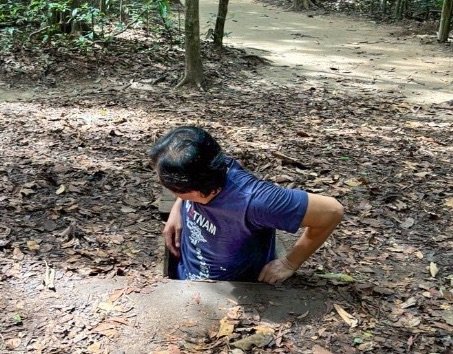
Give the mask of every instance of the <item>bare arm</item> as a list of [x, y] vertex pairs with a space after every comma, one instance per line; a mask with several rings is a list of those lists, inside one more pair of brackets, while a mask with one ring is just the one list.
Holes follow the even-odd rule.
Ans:
[[307, 210], [300, 227], [306, 227], [302, 234], [291, 249], [283, 259], [277, 259], [268, 263], [263, 269], [260, 274], [258, 280], [273, 284], [284, 281], [292, 275], [325, 241], [342, 219], [344, 211], [342, 205], [334, 198], [308, 193], [309, 200]]
[[171, 210], [167, 221], [163, 230], [163, 234], [165, 238], [165, 242], [167, 247], [171, 253], [177, 257], [181, 256], [180, 255], [180, 239], [182, 227], [181, 217], [181, 213], [182, 199], [177, 198]]

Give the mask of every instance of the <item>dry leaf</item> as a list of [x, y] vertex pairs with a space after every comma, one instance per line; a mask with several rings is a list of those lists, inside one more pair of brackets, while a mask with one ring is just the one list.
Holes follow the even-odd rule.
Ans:
[[415, 220], [414, 219], [409, 217], [410, 218], [406, 218], [406, 220], [400, 224], [401, 227], [405, 229], [407, 229], [411, 227], [415, 224]]
[[312, 349], [313, 354], [332, 354], [332, 352], [318, 345], [314, 345]]
[[66, 189], [65, 185], [60, 185], [60, 187], [56, 190], [56, 194], [59, 195], [65, 192], [66, 190]]
[[241, 315], [242, 307], [240, 306], [236, 306], [231, 308], [230, 308], [227, 313], [227, 317], [230, 319], [235, 319], [233, 320], [239, 319]]
[[10, 350], [14, 350], [18, 348], [19, 347], [21, 343], [21, 339], [19, 338], [13, 338], [5, 341], [6, 348]]
[[104, 322], [100, 324], [93, 329], [93, 332], [101, 332], [112, 329], [116, 328], [117, 325], [113, 324], [115, 323], [110, 323]]
[[133, 213], [137, 211], [133, 208], [126, 206], [122, 206], [121, 208], [121, 212], [126, 213]]
[[308, 309], [306, 312], [298, 316], [297, 319], [299, 319], [299, 320], [304, 318], [308, 316], [310, 311]]
[[417, 317], [413, 317], [408, 320], [407, 319], [406, 326], [411, 328], [416, 327], [421, 323], [421, 319]]
[[127, 319], [128, 318], [116, 317], [111, 317], [106, 321], [110, 322], [114, 322], [119, 323], [124, 325], [128, 325], [129, 323]]
[[220, 320], [220, 325], [219, 330], [217, 334], [217, 337], [227, 336], [231, 336], [233, 334], [234, 330], [234, 324], [226, 317], [225, 317]]
[[429, 267], [430, 273], [433, 278], [438, 274], [439, 270], [436, 264], [437, 263], [431, 262], [430, 261], [430, 265]]
[[446, 323], [453, 326], [453, 310], [444, 310], [443, 315], [442, 313], [442, 318], [444, 319]]
[[113, 303], [119, 299], [124, 293], [126, 289], [122, 288], [124, 289], [118, 289], [116, 290], [109, 296], [108, 303]]
[[343, 273], [326, 273], [324, 274], [314, 274], [318, 277], [324, 278], [329, 280], [333, 282], [334, 284], [343, 283], [349, 283], [354, 282], [354, 278], [347, 274]]
[[249, 336], [232, 343], [231, 342], [231, 346], [247, 351], [254, 347], [254, 346], [260, 348], [264, 347], [271, 343], [273, 339], [273, 336], [269, 334], [256, 333]]
[[404, 309], [408, 308], [412, 306], [416, 305], [417, 302], [415, 297], [411, 297], [410, 298], [409, 297], [406, 301], [399, 306], [403, 309]]
[[38, 251], [40, 248], [39, 244], [34, 240], [28, 240], [27, 242], [27, 246], [30, 251]]
[[109, 312], [114, 310], [115, 309], [115, 305], [113, 303], [109, 302], [100, 302], [97, 307], [102, 310]]
[[362, 185], [362, 182], [355, 178], [351, 178], [353, 179], [350, 179], [346, 181], [345, 182], [346, 185], [350, 187], [356, 187]]
[[337, 304], [335, 304], [333, 305], [335, 309], [340, 316], [347, 324], [353, 328], [357, 326], [358, 324], [358, 320], [348, 313], [339, 305]]
[[22, 260], [24, 259], [24, 255], [20, 250], [18, 247], [15, 247], [13, 251], [13, 256], [11, 257], [15, 260]]
[[103, 353], [102, 349], [101, 348], [101, 343], [97, 342], [95, 342], [86, 348], [89, 353], [96, 354]]
[[453, 208], [453, 197], [449, 197], [451, 198], [447, 198], [445, 201], [445, 205], [451, 208]]
[[272, 327], [265, 325], [257, 325], [259, 326], [255, 326], [254, 328], [256, 332], [256, 333], [265, 334], [265, 335], [268, 334], [272, 335], [276, 332], [275, 331]]
[[32, 194], [34, 194], [37, 192], [32, 189], [27, 188], [23, 188], [20, 190], [20, 194], [24, 196], [28, 196]]

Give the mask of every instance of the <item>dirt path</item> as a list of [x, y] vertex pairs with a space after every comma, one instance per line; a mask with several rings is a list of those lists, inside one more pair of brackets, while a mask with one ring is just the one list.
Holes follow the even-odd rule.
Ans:
[[[401, 27], [378, 24], [368, 20], [362, 20], [337, 16], [319, 16], [309, 17], [305, 14], [285, 11], [250, 0], [238, 0], [230, 4], [226, 27], [228, 34], [226, 44], [246, 49], [270, 60], [277, 66], [289, 66], [289, 68], [268, 68], [265, 74], [272, 80], [291, 85], [293, 77], [300, 75], [310, 80], [323, 81], [334, 87], [381, 90], [405, 97], [410, 103], [417, 104], [438, 103], [453, 99], [453, 52], [451, 48], [436, 44], [423, 44], [420, 38], [413, 36], [399, 36]], [[201, 1], [201, 13], [202, 33], [213, 27], [217, 4], [215, 0]]]

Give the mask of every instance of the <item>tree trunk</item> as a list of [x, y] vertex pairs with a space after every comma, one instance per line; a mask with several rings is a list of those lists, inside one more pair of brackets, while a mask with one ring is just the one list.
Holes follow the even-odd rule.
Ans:
[[293, 4], [291, 8], [290, 9], [294, 11], [309, 10], [310, 8], [315, 6], [311, 0], [293, 0]]
[[387, 11], [387, 0], [380, 0], [380, 10], [383, 15], [385, 15]]
[[301, 11], [303, 8], [303, 1], [301, 0], [293, 0], [293, 5], [291, 9], [294, 11]]
[[200, 40], [199, 17], [199, 0], [186, 0], [185, 19], [185, 76], [177, 86], [178, 87], [185, 85], [195, 87], [199, 89], [203, 89], [203, 72], [200, 49]]
[[99, 0], [99, 9], [100, 13], [106, 13], [106, 0]]
[[407, 0], [397, 0], [395, 4], [394, 14], [394, 18], [398, 20], [401, 20], [403, 17], [406, 1]]
[[445, 42], [448, 40], [448, 36], [450, 31], [450, 25], [452, 17], [453, 5], [453, 0], [444, 0], [442, 10], [441, 17], [438, 34], [438, 41], [441, 42]]
[[229, 0], [219, 0], [218, 14], [217, 15], [215, 28], [214, 33], [214, 43], [215, 47], [220, 48], [222, 48], [223, 45], [224, 29], [227, 13]]

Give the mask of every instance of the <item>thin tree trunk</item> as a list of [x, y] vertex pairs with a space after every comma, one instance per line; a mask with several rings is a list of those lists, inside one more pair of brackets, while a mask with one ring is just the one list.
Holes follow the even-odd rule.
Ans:
[[295, 11], [308, 10], [313, 7], [315, 7], [314, 3], [310, 0], [293, 0], [293, 3], [290, 9], [291, 10]]
[[99, 11], [102, 13], [106, 13], [106, 0], [99, 0]]
[[223, 45], [224, 29], [227, 13], [229, 0], [219, 0], [218, 14], [217, 15], [215, 28], [214, 33], [214, 43], [215, 47], [220, 48], [222, 48]]
[[185, 76], [177, 86], [178, 87], [185, 85], [203, 89], [203, 72], [200, 49], [200, 40], [199, 17], [199, 0], [186, 0], [185, 21]]
[[385, 15], [387, 11], [387, 0], [380, 0], [380, 10], [383, 16], [384, 15]]
[[293, 0], [293, 5], [291, 9], [294, 11], [301, 11], [303, 8], [303, 1], [301, 0]]
[[401, 20], [403, 17], [405, 7], [406, 3], [406, 0], [397, 0], [395, 4], [394, 18], [398, 20]]
[[438, 34], [438, 41], [441, 42], [445, 42], [448, 40], [448, 36], [450, 31], [450, 25], [452, 17], [453, 5], [453, 0], [444, 0], [442, 10], [441, 17]]

